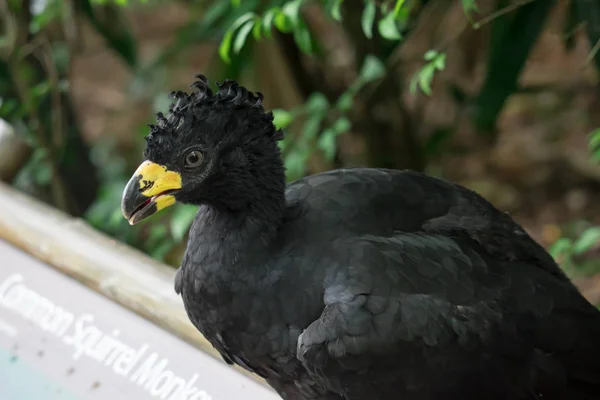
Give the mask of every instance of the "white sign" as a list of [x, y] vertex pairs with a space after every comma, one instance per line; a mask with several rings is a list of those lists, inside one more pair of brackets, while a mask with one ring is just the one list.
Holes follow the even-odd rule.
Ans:
[[72, 348], [72, 357], [76, 360], [83, 356], [90, 357], [119, 376], [131, 380], [148, 392], [151, 396], [166, 400], [213, 400], [210, 395], [194, 385], [198, 378], [197, 373], [186, 379], [167, 368], [169, 360], [152, 351], [147, 343], [135, 347], [119, 340], [120, 331], [115, 329], [108, 333], [104, 332], [94, 324], [94, 315], [90, 313], [75, 315], [60, 305], [55, 304], [37, 292], [27, 287], [21, 274], [16, 273], [11, 275], [0, 284], [0, 305], [37, 325], [41, 329], [50, 333]]
[[[281, 400], [275, 391], [241, 373], [224, 362], [191, 345], [174, 335], [35, 258], [0, 240], [0, 355], [0, 400], [64, 399], [75, 400], [232, 400], [244, 399], [263, 400]], [[172, 287], [172, 282], [165, 282], [165, 290]]]

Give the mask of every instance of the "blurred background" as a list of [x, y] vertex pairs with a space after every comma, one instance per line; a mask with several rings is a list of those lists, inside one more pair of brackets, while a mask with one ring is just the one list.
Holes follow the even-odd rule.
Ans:
[[600, 2], [585, 0], [203, 0], [0, 0], [0, 180], [89, 223], [95, 228], [176, 268], [179, 264], [195, 208], [178, 205], [131, 228], [119, 210], [122, 187], [141, 160], [145, 136], [156, 112], [168, 109], [170, 90], [187, 89], [195, 73], [204, 73], [212, 83], [230, 78], [264, 94], [266, 107], [274, 110], [277, 125], [285, 129], [286, 138], [282, 143], [289, 180], [328, 169], [357, 165], [418, 170], [459, 182], [479, 192], [500, 209], [511, 214], [538, 241], [550, 251], [593, 303], [600, 304], [600, 27]]

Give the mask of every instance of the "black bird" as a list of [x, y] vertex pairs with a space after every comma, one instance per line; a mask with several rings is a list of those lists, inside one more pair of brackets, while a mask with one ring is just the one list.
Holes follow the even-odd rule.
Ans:
[[175, 290], [181, 295], [190, 320], [229, 363], [235, 363], [263, 377], [284, 399], [355, 400], [553, 399], [568, 400], [600, 399], [600, 313], [578, 291], [546, 251], [515, 222], [476, 193], [454, 183], [410, 171], [363, 168], [333, 170], [304, 178], [287, 185], [278, 142], [283, 134], [273, 126], [273, 115], [264, 111], [261, 93], [253, 93], [233, 81], [224, 81], [213, 95], [204, 76], [197, 74], [192, 93], [172, 92], [175, 101], [166, 116], [159, 114], [147, 138], [144, 160], [125, 188], [122, 201], [122, 212], [132, 225], [177, 201], [200, 206], [191, 229], [185, 255], [176, 275]]

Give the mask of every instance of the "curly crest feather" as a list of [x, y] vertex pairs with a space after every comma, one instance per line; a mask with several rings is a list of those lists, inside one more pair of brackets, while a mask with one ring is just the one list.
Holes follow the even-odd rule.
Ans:
[[[156, 114], [157, 123], [148, 125], [151, 129], [146, 138], [148, 144], [159, 144], [163, 146], [168, 146], [167, 141], [176, 137], [180, 127], [191, 116], [196, 119], [196, 112], [211, 110], [218, 112], [228, 108], [252, 110], [258, 113], [263, 121], [272, 125], [274, 117], [272, 112], [265, 112], [262, 104], [263, 98], [262, 93], [250, 91], [233, 80], [226, 80], [221, 83], [217, 82], [218, 90], [214, 95], [208, 84], [208, 79], [202, 74], [195, 74], [196, 80], [190, 86], [194, 91], [190, 93], [180, 90], [171, 92], [169, 97], [176, 100], [170, 106], [167, 116], [160, 112]], [[283, 132], [274, 128], [267, 131], [274, 140], [283, 140]]]

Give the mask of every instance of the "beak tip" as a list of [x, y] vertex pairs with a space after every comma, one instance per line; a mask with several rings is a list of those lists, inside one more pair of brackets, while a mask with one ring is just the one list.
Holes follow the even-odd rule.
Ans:
[[132, 219], [132, 215], [127, 211], [125, 205], [124, 207], [124, 203], [121, 207], [121, 213], [124, 218], [129, 221]]

